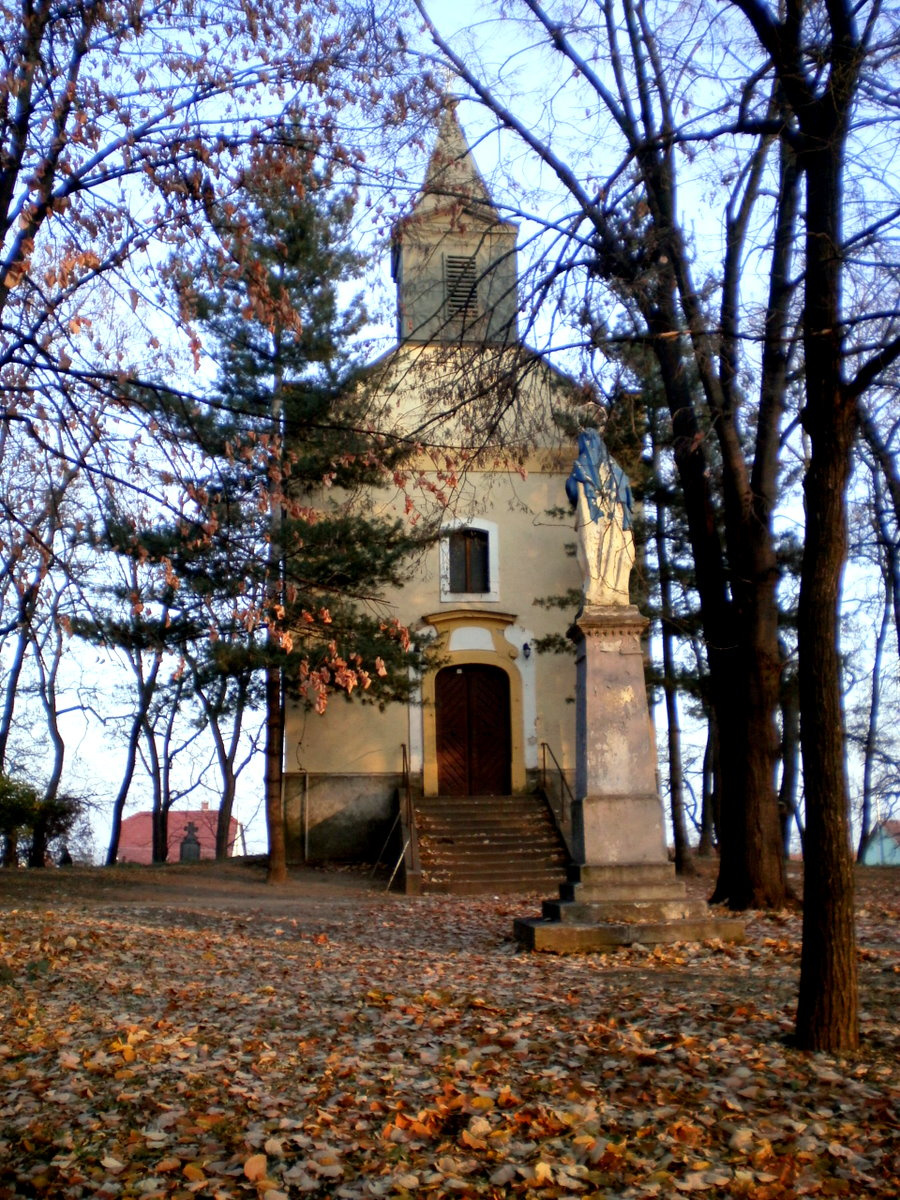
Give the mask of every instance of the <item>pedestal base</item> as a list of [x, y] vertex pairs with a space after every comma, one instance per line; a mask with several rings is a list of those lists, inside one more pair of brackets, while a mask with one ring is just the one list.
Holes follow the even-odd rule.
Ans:
[[662, 807], [658, 794], [654, 792], [615, 794], [593, 794], [575, 800], [572, 811], [575, 834], [573, 847], [576, 857], [584, 856], [583, 861], [622, 865], [667, 863]]
[[569, 882], [560, 886], [560, 899], [543, 901], [541, 918], [516, 919], [513, 933], [522, 948], [557, 953], [605, 951], [637, 943], [648, 944], [718, 940], [741, 943], [746, 935], [742, 919], [710, 916], [705, 902], [688, 898], [684, 883], [675, 875], [674, 866], [669, 862], [656, 864], [590, 865], [571, 867]]
[[558, 954], [575, 953], [609, 952], [623, 946], [665, 944], [680, 942], [704, 942], [714, 940], [741, 942], [745, 940], [744, 922], [736, 919], [703, 917], [703, 918], [640, 923], [604, 922], [593, 924], [564, 923], [539, 919], [515, 919], [514, 934], [520, 946], [528, 950]]

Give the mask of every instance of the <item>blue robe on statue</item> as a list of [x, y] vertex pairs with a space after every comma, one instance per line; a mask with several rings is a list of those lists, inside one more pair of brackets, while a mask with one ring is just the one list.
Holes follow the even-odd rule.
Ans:
[[578, 457], [566, 482], [566, 494], [573, 507], [578, 503], [578, 483], [583, 484], [591, 520], [596, 522], [602, 517], [612, 521], [617, 517], [616, 506], [622, 505], [621, 516], [622, 528], [627, 530], [632, 528], [633, 495], [628, 478], [625, 473], [611, 457], [604, 441], [596, 430], [591, 429], [581, 432], [578, 438]]

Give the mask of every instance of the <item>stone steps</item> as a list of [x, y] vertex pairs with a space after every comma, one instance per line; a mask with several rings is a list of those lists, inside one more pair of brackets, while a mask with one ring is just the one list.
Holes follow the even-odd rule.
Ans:
[[543, 800], [530, 796], [444, 797], [420, 799], [415, 805], [424, 892], [462, 895], [539, 892], [556, 889], [567, 877], [568, 855]]

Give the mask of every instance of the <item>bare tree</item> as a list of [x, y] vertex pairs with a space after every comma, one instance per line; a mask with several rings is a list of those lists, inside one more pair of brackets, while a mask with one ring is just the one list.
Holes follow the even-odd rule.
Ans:
[[[189, 479], [193, 464], [175, 439], [156, 439], [156, 455], [143, 455], [137, 447], [156, 438], [168, 404], [197, 417], [211, 405], [200, 374], [204, 347], [167, 287], [169, 265], [204, 244], [222, 250], [216, 230], [224, 215], [235, 216], [246, 174], [267, 150], [272, 173], [302, 188], [291, 161], [356, 186], [367, 170], [365, 148], [399, 139], [415, 84], [399, 68], [390, 1], [267, 5], [241, 0], [160, 0], [78, 0], [65, 4], [36, 0], [0, 13], [0, 45], [4, 74], [0, 113], [0, 440], [11, 434], [44, 458], [56, 489], [61, 471], [93, 479], [102, 509], [108, 488], [126, 490], [166, 508], [174, 478]], [[17, 579], [17, 610], [9, 615], [10, 630], [25, 631], [37, 594], [12, 557], [0, 570]], [[134, 725], [114, 823], [113, 843], [140, 742]], [[18, 659], [5, 679], [4, 712], [10, 718], [22, 669]], [[99, 291], [114, 315], [108, 323], [96, 320], [91, 306]], [[8, 720], [0, 712], [0, 765]]]
[[[778, 482], [778, 451], [791, 349], [793, 235], [799, 181], [790, 148], [777, 139], [779, 97], [775, 91], [751, 98], [762, 115], [721, 201], [724, 245], [716, 314], [709, 300], [713, 274], [695, 280], [695, 250], [680, 221], [678, 191], [682, 146], [722, 137], [731, 146], [736, 131], [688, 130], [678, 118], [685, 84], [640, 0], [603, 0], [595, 20], [566, 17], [556, 4], [521, 0], [532, 50], [563, 60], [549, 69], [568, 72], [582, 90], [578, 98], [605, 117], [602, 161], [563, 140], [561, 118], [535, 122], [520, 116], [501, 79], [491, 82], [450, 46], [431, 21], [428, 29], [441, 54], [502, 127], [516, 135], [558, 180], [572, 206], [565, 218], [554, 223], [553, 257], [545, 260], [537, 298], [549, 296], [557, 279], [566, 284], [589, 344], [608, 344], [608, 296], [625, 309], [656, 363], [672, 421], [672, 449], [686, 503], [720, 751], [722, 809], [720, 825], [721, 867], [715, 897], [736, 908], [782, 904], [785, 890], [774, 779], [778, 742], [775, 726], [780, 668], [777, 643], [776, 561], [771, 522]], [[766, 316], [759, 329], [747, 315], [741, 285], [752, 237], [766, 221], [772, 231]], [[759, 345], [756, 411], [748, 430], [743, 347], [750, 337]], [[604, 282], [606, 299], [595, 291], [596, 280]], [[416, 5], [428, 21], [425, 0]], [[609, 57], [609, 71], [596, 65]]]
[[[841, 294], [850, 279], [886, 263], [886, 242], [900, 211], [891, 178], [869, 173], [876, 201], [865, 198], [866, 142], [877, 123], [893, 119], [896, 29], [878, 0], [769, 6], [757, 0], [734, 0], [729, 9], [605, 0], [586, 11], [530, 0], [505, 8], [523, 16], [523, 45], [492, 77], [455, 50], [428, 17], [427, 0], [415, 0], [435, 47], [475, 98], [544, 165], [571, 204], [553, 226], [554, 254], [544, 260], [545, 278], [566, 280], [568, 301], [599, 346], [609, 336], [604, 308], [585, 284], [598, 277], [642, 324], [669, 399], [677, 464], [690, 519], [722, 773], [722, 863], [715, 897], [736, 906], [781, 903], [784, 885], [774, 780], [780, 671], [775, 588], [778, 570], [771, 518], [777, 495], [782, 430], [795, 379], [802, 394], [801, 427], [810, 447], [804, 481], [807, 521], [799, 605], [799, 695], [807, 807], [804, 950], [797, 1027], [802, 1046], [842, 1050], [856, 1045], [856, 977], [837, 635], [838, 593], [846, 546], [846, 494], [860, 400], [900, 356], [896, 312], [865, 308], [849, 321]], [[684, 165], [703, 178], [697, 156], [709, 151], [704, 202], [717, 205], [723, 248], [716, 270], [694, 281], [704, 261], [686, 230], [677, 189]], [[553, 94], [523, 117], [504, 75], [530, 51], [550, 57]], [[608, 118], [590, 149], [564, 145], [569, 104]], [[844, 231], [843, 195], [854, 197], [854, 229]], [[711, 102], [698, 109], [698, 75]], [[700, 384], [696, 396], [689, 385], [688, 361]], [[712, 464], [706, 447], [714, 439], [719, 462]]]
[[[855, 933], [838, 648], [839, 593], [847, 546], [846, 501], [861, 396], [879, 380], [900, 355], [897, 317], [875, 350], [848, 336], [843, 296], [850, 258], [843, 218], [853, 111], [863, 100], [883, 101], [884, 71], [897, 51], [892, 28], [882, 29], [880, 2], [854, 6], [845, 0], [809, 8], [791, 4], [783, 15], [754, 0], [735, 0], [765, 51], [791, 113], [791, 138], [805, 189], [803, 342], [805, 403], [801, 419], [811, 447], [804, 485], [807, 518], [798, 613], [799, 687], [807, 823], [803, 950], [797, 1020], [798, 1039], [803, 1047], [844, 1051], [858, 1045]], [[858, 244], [884, 233], [885, 215], [856, 237]], [[896, 222], [900, 210], [895, 203], [887, 218]]]
[[[856, 860], [861, 863], [877, 813], [896, 776], [896, 751], [892, 720], [884, 720], [898, 682], [897, 633], [896, 623], [900, 562], [897, 530], [892, 521], [892, 507], [888, 497], [888, 484], [877, 460], [872, 454], [870, 440], [865, 437], [860, 463], [867, 476], [855, 492], [852, 526], [856, 534], [850, 540], [850, 561], [856, 566], [858, 618], [851, 623], [845, 614], [843, 650], [848, 747], [857, 751], [861, 760], [860, 792], [857, 813]], [[849, 624], [855, 635], [849, 643], [846, 633]], [[894, 654], [886, 653], [893, 639]]]

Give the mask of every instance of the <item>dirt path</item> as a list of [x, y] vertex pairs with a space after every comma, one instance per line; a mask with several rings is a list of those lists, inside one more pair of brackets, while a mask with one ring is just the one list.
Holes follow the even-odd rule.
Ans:
[[66, 901], [105, 904], [159, 905], [173, 908], [222, 909], [245, 907], [276, 913], [323, 905], [351, 905], [366, 897], [373, 899], [385, 894], [386, 881], [372, 877], [369, 868], [292, 868], [288, 882], [274, 887], [266, 883], [266, 869], [262, 858], [248, 858], [212, 863], [94, 868], [75, 867], [62, 869], [0, 871], [0, 904], [57, 902]]

